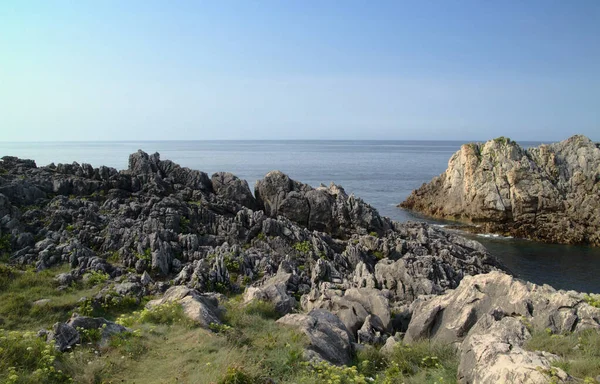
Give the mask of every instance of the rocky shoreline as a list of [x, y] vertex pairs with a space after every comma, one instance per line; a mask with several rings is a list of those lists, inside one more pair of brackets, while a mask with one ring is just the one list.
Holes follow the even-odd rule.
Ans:
[[429, 216], [474, 224], [474, 231], [493, 233], [551, 243], [600, 245], [600, 146], [586, 137], [577, 135], [562, 142], [530, 148], [526, 150], [513, 141], [502, 137], [483, 143], [464, 144], [459, 151], [452, 156], [444, 173], [414, 191], [400, 206]]
[[[557, 291], [515, 279], [481, 244], [423, 223], [399, 223], [382, 216], [372, 207], [335, 184], [313, 188], [274, 170], [257, 182], [254, 195], [246, 182], [229, 173], [206, 174], [139, 151], [131, 155], [127, 171], [74, 163], [37, 167], [34, 161], [5, 156], [0, 163], [0, 255], [7, 264], [21, 266], [34, 265], [39, 272], [66, 263], [71, 270], [56, 277], [61, 290], [98, 273], [109, 277], [104, 289], [85, 303], [93, 308], [124, 300], [142, 301], [144, 297], [156, 297], [146, 305], [149, 309], [173, 303], [181, 305], [186, 316], [201, 327], [212, 329], [222, 324], [224, 295], [243, 294], [243, 303], [269, 302], [277, 312], [278, 322], [298, 329], [310, 340], [303, 355], [308, 361], [322, 360], [335, 364], [350, 364], [356, 351], [373, 344], [392, 351], [395, 344], [427, 339], [453, 344], [460, 357], [458, 380], [465, 383], [542, 382], [556, 355], [524, 351], [521, 347], [536, 327], [555, 333], [600, 330], [600, 311], [582, 293]], [[102, 339], [128, 329], [103, 319], [75, 315], [67, 322], [60, 322], [41, 334], [63, 352], [79, 344], [81, 329], [102, 329]], [[560, 368], [556, 375], [562, 382], [573, 379]]]

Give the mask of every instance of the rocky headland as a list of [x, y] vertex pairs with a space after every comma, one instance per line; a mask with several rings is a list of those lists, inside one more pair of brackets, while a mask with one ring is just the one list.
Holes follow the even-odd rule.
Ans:
[[466, 144], [449, 159], [447, 171], [413, 192], [400, 206], [429, 216], [475, 224], [474, 231], [489, 232], [552, 243], [600, 245], [600, 146], [584, 136], [576, 135], [562, 142], [525, 149], [509, 139], [501, 137], [487, 142]]
[[[560, 359], [551, 353], [523, 349], [537, 329], [556, 335], [600, 329], [600, 311], [594, 298], [581, 293], [560, 291], [517, 280], [479, 243], [422, 223], [399, 223], [382, 216], [374, 208], [335, 184], [313, 188], [275, 170], [257, 182], [254, 195], [246, 182], [229, 173], [217, 173], [211, 176], [140, 151], [130, 156], [127, 170], [73, 163], [37, 167], [34, 161], [5, 156], [0, 163], [0, 254], [2, 261], [0, 288], [4, 289], [29, 266], [40, 273], [61, 266], [69, 266], [55, 277], [57, 291], [70, 292], [79, 284], [98, 285], [94, 295], [78, 301], [78, 313], [62, 319], [38, 335], [65, 354], [96, 331], [99, 345], [109, 346], [115, 335], [131, 333], [131, 319], [116, 322], [92, 315], [96, 309], [124, 308], [123, 303], [145, 306], [145, 312], [177, 305], [187, 319], [200, 328], [229, 335], [238, 344], [243, 337], [232, 332], [231, 308], [227, 298], [240, 294], [240, 306], [268, 303], [278, 324], [296, 329], [305, 339], [301, 360], [338, 365], [351, 365], [357, 353], [372, 347], [384, 354], [395, 354], [402, 346], [426, 340], [451, 345], [460, 360], [454, 379], [464, 383], [571, 381], [573, 377], [553, 364]], [[484, 167], [506, 183], [492, 191], [477, 190], [476, 196], [491, 207], [491, 217], [534, 215], [533, 222], [552, 228], [561, 223], [551, 212], [581, 212], [581, 206], [597, 206], [597, 197], [582, 197], [583, 191], [598, 190], [598, 148], [586, 138], [574, 137], [565, 143], [524, 151], [510, 141], [465, 146], [451, 161], [462, 180], [478, 178]], [[534, 159], [545, 159], [543, 172], [556, 174], [556, 185], [544, 176], [531, 180], [519, 168], [536, 166]], [[542, 186], [560, 197], [559, 187], [578, 207], [561, 205], [542, 192]], [[582, 225], [570, 228], [584, 240], [597, 244], [598, 234], [586, 230]], [[510, 158], [513, 164], [505, 167], [485, 160], [492, 151], [501, 159]], [[29, 307], [48, 305], [48, 299], [34, 297], [22, 299]], [[218, 381], [223, 382], [275, 382], [278, 376], [274, 373], [257, 381]], [[416, 367], [438, 369], [429, 356], [427, 362], [416, 363]], [[462, 203], [468, 190], [457, 184], [456, 189], [465, 192], [453, 201]], [[7, 313], [0, 313], [0, 324], [11, 326]], [[430, 185], [446, 185], [444, 175]], [[424, 186], [412, 196], [437, 188]], [[397, 379], [413, 373], [398, 370]], [[595, 180], [587, 179], [591, 169], [595, 169]], [[537, 209], [531, 212], [534, 194]], [[384, 378], [371, 373], [373, 381]]]

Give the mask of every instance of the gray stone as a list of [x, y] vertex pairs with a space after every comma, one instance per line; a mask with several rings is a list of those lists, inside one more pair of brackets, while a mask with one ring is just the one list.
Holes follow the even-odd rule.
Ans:
[[212, 323], [221, 324], [221, 320], [219, 319], [220, 311], [216, 297], [209, 294], [202, 294], [192, 289], [182, 286], [175, 286], [168, 289], [162, 298], [153, 300], [147, 303], [146, 307], [150, 309], [167, 303], [176, 302], [181, 304], [185, 315], [190, 319], [194, 321], [203, 327], [208, 328]]
[[75, 328], [70, 325], [63, 323], [55, 323], [53, 327], [53, 331], [48, 333], [48, 342], [54, 342], [56, 349], [63, 352], [71, 348], [80, 342], [80, 338], [79, 334]]
[[495, 139], [482, 144], [473, 143], [463, 145], [459, 151], [452, 156], [444, 173], [413, 192], [400, 206], [438, 217], [478, 223], [477, 231], [492, 232], [556, 243], [582, 243], [600, 246], [600, 148], [587, 137], [577, 135], [558, 143], [524, 149], [514, 142], [504, 138]]
[[279, 323], [292, 326], [297, 328], [309, 338], [310, 342], [306, 351], [306, 356], [308, 360], [324, 360], [337, 365], [350, 364], [352, 357], [352, 352], [351, 337], [348, 331], [339, 318], [327, 311], [317, 309], [311, 311], [307, 314], [289, 314], [276, 321]]
[[297, 303], [294, 297], [289, 294], [287, 289], [288, 283], [292, 275], [289, 273], [278, 273], [278, 274], [262, 283], [260, 286], [252, 286], [247, 288], [242, 299], [246, 304], [257, 300], [269, 302], [274, 304], [276, 310], [279, 314], [284, 315], [295, 309]]

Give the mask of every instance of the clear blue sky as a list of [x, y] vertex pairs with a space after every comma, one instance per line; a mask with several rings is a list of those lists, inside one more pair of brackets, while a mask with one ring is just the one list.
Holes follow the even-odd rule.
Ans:
[[172, 1], [35, 1], [7, 0], [0, 3], [0, 141], [83, 140], [248, 139], [434, 139], [483, 140], [502, 135], [519, 140], [560, 140], [578, 132], [600, 141], [600, 0], [486, 1]]

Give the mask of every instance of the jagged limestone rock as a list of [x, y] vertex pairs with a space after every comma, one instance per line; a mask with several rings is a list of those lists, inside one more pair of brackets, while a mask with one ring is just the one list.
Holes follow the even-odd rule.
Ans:
[[600, 246], [600, 147], [585, 136], [577, 135], [562, 142], [525, 149], [509, 139], [501, 138], [489, 141], [483, 144], [466, 144], [449, 159], [447, 171], [413, 192], [400, 206], [418, 211], [434, 217], [461, 220], [479, 225], [478, 231], [493, 232], [548, 242], [572, 244], [581, 243]]

